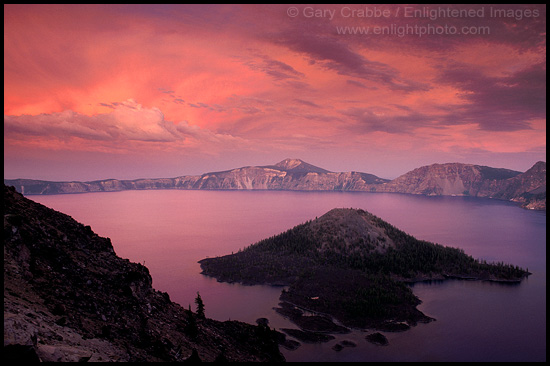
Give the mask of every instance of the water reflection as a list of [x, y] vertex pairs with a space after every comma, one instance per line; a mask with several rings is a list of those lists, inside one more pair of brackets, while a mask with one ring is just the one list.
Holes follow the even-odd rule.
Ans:
[[[213, 279], [200, 275], [199, 260], [209, 256], [225, 255], [321, 215], [336, 207], [349, 207], [365, 209], [418, 238], [463, 249], [475, 258], [510, 263], [530, 270], [533, 274], [518, 285], [484, 281], [436, 280], [411, 284], [412, 291], [423, 301], [418, 309], [438, 321], [418, 325], [403, 333], [383, 333], [389, 339], [389, 346], [381, 347], [366, 342], [364, 332], [356, 331], [323, 344], [303, 344], [295, 351], [282, 350], [288, 361], [545, 361], [546, 355], [546, 213], [522, 210], [509, 203], [468, 197], [430, 197], [390, 194], [320, 192], [164, 191], [125, 191], [74, 195], [34, 196], [30, 198], [65, 213], [90, 226], [100, 235], [110, 237], [118, 255], [136, 262], [145, 262], [152, 275], [154, 288], [170, 293], [170, 298], [187, 308], [199, 290], [206, 307], [206, 316], [221, 320], [240, 320], [255, 324], [256, 319], [266, 317], [272, 327], [287, 328], [296, 327], [272, 310], [277, 305], [281, 288], [220, 283]], [[346, 340], [356, 343], [357, 347], [347, 347], [336, 353], [331, 347]]]

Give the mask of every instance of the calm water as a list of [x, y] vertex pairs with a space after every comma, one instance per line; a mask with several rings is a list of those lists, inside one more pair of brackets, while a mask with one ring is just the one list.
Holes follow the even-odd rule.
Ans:
[[[483, 282], [450, 280], [436, 283], [421, 283], [413, 286], [414, 293], [424, 302], [418, 308], [438, 321], [419, 325], [406, 332], [385, 334], [391, 343], [385, 347], [372, 345], [365, 340], [365, 332], [355, 331], [324, 344], [304, 344], [295, 351], [282, 350], [288, 361], [546, 361], [546, 213], [523, 210], [507, 202], [463, 197], [429, 197], [395, 194], [323, 192], [223, 191], [188, 191], [160, 190], [156, 191], [132, 191], [46, 196], [28, 196], [33, 200], [70, 215], [77, 220], [88, 225], [99, 235], [111, 238], [116, 252], [120, 256], [146, 265], [150, 270], [155, 288], [169, 293], [173, 301], [194, 309], [194, 299], [198, 290], [204, 300], [207, 316], [219, 320], [235, 319], [255, 324], [256, 318], [267, 317], [272, 327], [296, 327], [274, 312], [281, 289], [264, 286], [246, 286], [225, 284], [201, 275], [197, 261], [206, 257], [228, 254], [266, 237], [279, 233], [337, 207], [349, 207], [365, 209], [418, 238], [463, 249], [476, 258], [512, 263], [528, 269], [534, 274], [519, 285], [503, 285]], [[358, 347], [334, 351], [331, 347], [342, 340], [352, 340]]]

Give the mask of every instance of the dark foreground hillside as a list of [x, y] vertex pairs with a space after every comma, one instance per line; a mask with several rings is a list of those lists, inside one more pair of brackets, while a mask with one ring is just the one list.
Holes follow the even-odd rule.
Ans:
[[255, 326], [235, 321], [222, 322], [200, 318], [196, 314], [170, 301], [168, 294], [153, 290], [151, 277], [147, 268], [116, 256], [109, 238], [100, 237], [87, 226], [82, 225], [68, 216], [26, 199], [11, 187], [4, 187], [4, 360], [19, 361], [192, 361], [198, 357], [203, 361], [284, 361], [276, 340], [281, 335], [263, 325]]

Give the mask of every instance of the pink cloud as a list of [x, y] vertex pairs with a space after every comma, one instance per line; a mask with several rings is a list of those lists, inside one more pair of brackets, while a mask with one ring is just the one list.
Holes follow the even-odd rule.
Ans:
[[[383, 5], [394, 14], [389, 18], [342, 17], [343, 6], [360, 11], [365, 5], [317, 5], [313, 7], [336, 11], [334, 19], [305, 17], [302, 9], [309, 5], [297, 5], [300, 15], [289, 18], [286, 5], [169, 5], [163, 6], [5, 5], [4, 85], [5, 143], [9, 146], [33, 146], [37, 149], [55, 148], [52, 141], [65, 151], [143, 152], [204, 155], [227, 159], [227, 169], [235, 164], [228, 160], [238, 155], [244, 165], [257, 156], [285, 158], [288, 151], [302, 158], [323, 156], [330, 162], [337, 155], [359, 168], [374, 159], [390, 159], [385, 165], [396, 163], [401, 155], [431, 164], [428, 157], [452, 156], [452, 151], [485, 151], [488, 166], [493, 153], [528, 153], [545, 150], [545, 141], [533, 139], [534, 147], [509, 137], [514, 133], [526, 140], [534, 133], [545, 134], [546, 102], [545, 7], [537, 5], [497, 5], [522, 13], [537, 10], [539, 15], [531, 18], [457, 17], [435, 20], [394, 15], [406, 5]], [[490, 26], [491, 34], [466, 36], [339, 35], [335, 26], [437, 25], [443, 20], [453, 27]], [[454, 9], [490, 9], [485, 5], [447, 5]], [[411, 5], [412, 10], [433, 9], [436, 5]]]
[[[157, 108], [146, 108], [133, 100], [113, 104], [110, 112], [90, 116], [69, 110], [57, 113], [34, 115], [4, 116], [4, 129], [5, 141], [23, 144], [27, 141], [35, 146], [53, 149], [103, 151], [129, 151], [139, 149], [157, 150], [182, 148], [187, 150], [192, 146], [202, 145], [215, 151], [217, 147], [227, 148], [230, 144], [239, 142], [244, 144], [244, 140], [225, 134], [215, 133], [190, 124], [185, 121], [177, 123], [165, 120], [163, 113]], [[64, 143], [58, 146], [59, 141]]]
[[35, 115], [5, 116], [4, 121], [4, 131], [8, 138], [12, 134], [41, 136], [56, 139], [67, 139], [73, 137], [93, 140], [116, 141], [132, 140], [141, 141], [172, 141], [183, 138], [175, 132], [175, 128], [171, 122], [166, 122], [162, 113], [158, 108], [146, 109], [131, 99], [118, 105], [109, 113], [89, 116], [69, 110], [57, 113]]

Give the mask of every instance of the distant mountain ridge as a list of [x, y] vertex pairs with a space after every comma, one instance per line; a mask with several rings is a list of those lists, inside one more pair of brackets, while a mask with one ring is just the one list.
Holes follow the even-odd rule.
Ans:
[[84, 182], [55, 182], [39, 180], [22, 179], [4, 180], [5, 184], [12, 185], [20, 192], [26, 194], [54, 194], [147, 189], [198, 189], [221, 190], [279, 190], [387, 192], [432, 195], [463, 195], [508, 200], [520, 203], [523, 207], [533, 209], [546, 209], [546, 162], [539, 161], [525, 173], [513, 170], [461, 163], [434, 164], [417, 168], [393, 180], [384, 179], [372, 174], [359, 172], [332, 172], [297, 159], [286, 159], [276, 164], [263, 166], [250, 166], [217, 172], [171, 178], [124, 180], [112, 179]]

